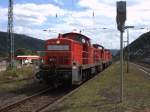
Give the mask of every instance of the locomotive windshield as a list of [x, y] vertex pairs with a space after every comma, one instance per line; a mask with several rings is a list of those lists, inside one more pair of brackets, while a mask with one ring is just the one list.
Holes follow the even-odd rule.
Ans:
[[47, 49], [50, 50], [54, 50], [52, 51], [56, 50], [58, 51], [65, 50], [69, 50], [69, 45], [48, 45]]

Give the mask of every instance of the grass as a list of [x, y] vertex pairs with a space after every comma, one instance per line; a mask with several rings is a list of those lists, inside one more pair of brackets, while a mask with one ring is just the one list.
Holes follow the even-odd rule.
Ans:
[[145, 74], [132, 65], [131, 67], [130, 65], [130, 71], [127, 75], [127, 73], [124, 74], [124, 99], [123, 103], [120, 103], [119, 100], [120, 91], [119, 87], [120, 81], [120, 77], [119, 64], [115, 63], [103, 72], [98, 75], [91, 80], [80, 87], [78, 91], [74, 93], [67, 98], [56, 106], [54, 106], [51, 110], [51, 111], [58, 112], [149, 112], [150, 110], [150, 77]]
[[4, 93], [11, 92], [23, 87], [24, 85], [28, 84], [28, 81], [27, 80], [23, 80], [21, 81], [16, 81], [13, 83], [4, 83], [0, 85], [0, 93]]
[[[1, 81], [0, 86], [0, 92], [7, 92], [15, 90], [22, 87], [23, 86], [29, 82], [26, 80], [19, 81], [22, 79], [33, 77], [33, 68], [31, 67], [23, 67], [25, 68], [14, 69], [10, 69], [6, 71], [0, 73], [0, 83]], [[4, 82], [9, 80], [14, 80], [14, 82], [7, 83], [3, 83], [4, 80]]]
[[8, 71], [4, 71], [0, 73], [0, 81], [11, 80], [16, 80], [30, 77], [33, 75], [33, 68], [31, 67], [23, 67], [25, 68], [21, 68], [15, 69], [17, 68], [6, 70]]

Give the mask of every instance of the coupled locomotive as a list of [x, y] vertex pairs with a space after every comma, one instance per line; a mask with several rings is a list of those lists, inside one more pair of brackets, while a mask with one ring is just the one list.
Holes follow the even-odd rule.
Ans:
[[105, 49], [104, 48], [103, 46], [96, 44], [91, 44], [90, 40], [91, 39], [86, 36], [79, 33], [70, 32], [70, 33], [61, 34], [56, 38], [47, 40], [45, 44], [45, 50], [44, 52], [45, 54], [43, 58], [44, 62], [39, 66], [39, 70], [36, 74], [36, 78], [42, 81], [47, 82], [53, 83], [58, 82], [63, 82], [61, 83], [67, 82], [71, 83], [73, 85], [79, 85], [93, 74], [101, 71], [109, 65], [111, 64], [112, 58], [110, 51]]

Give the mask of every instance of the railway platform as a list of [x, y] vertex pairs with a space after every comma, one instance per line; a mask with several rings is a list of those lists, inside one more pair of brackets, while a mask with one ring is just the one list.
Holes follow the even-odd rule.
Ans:
[[[135, 64], [131, 63], [130, 64], [130, 69], [129, 73], [126, 73], [126, 68], [124, 68], [124, 83], [123, 87], [124, 87], [123, 97], [123, 101], [124, 102], [120, 103], [120, 67], [118, 62], [116, 62], [99, 74], [66, 96], [59, 100], [55, 103], [42, 111], [45, 112], [150, 112], [150, 77], [147, 72], [150, 72], [150, 71], [147, 70], [143, 68], [139, 68], [141, 67]], [[143, 71], [145, 70], [146, 72]]]

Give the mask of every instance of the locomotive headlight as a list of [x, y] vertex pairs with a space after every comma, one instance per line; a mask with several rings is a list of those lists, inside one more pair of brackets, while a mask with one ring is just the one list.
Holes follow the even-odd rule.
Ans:
[[77, 66], [73, 66], [72, 69], [77, 69]]
[[39, 70], [39, 66], [35, 66], [36, 71], [38, 68]]
[[53, 62], [55, 60], [53, 58], [49, 58], [49, 62]]
[[58, 44], [60, 44], [60, 41], [58, 40], [55, 42]]
[[74, 62], [73, 61], [72, 66], [73, 64], [72, 69], [77, 69], [77, 64], [78, 63]]

